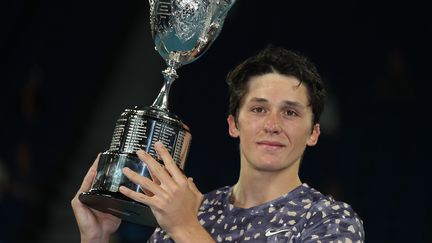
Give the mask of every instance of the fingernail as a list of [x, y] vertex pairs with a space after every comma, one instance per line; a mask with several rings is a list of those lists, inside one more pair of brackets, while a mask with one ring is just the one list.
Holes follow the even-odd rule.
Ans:
[[155, 141], [155, 146], [158, 146], [156, 147], [161, 148], [163, 145], [161, 141], [157, 141], [156, 143]]
[[139, 149], [136, 153], [141, 155], [145, 155], [145, 151], [141, 149]]

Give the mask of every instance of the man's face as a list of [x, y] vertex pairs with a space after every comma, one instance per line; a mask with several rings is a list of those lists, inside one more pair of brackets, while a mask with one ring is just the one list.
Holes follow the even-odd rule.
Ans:
[[232, 115], [228, 116], [229, 132], [232, 137], [239, 137], [242, 166], [251, 166], [252, 169], [263, 171], [274, 171], [283, 170], [299, 164], [302, 155], [307, 145], [312, 146], [316, 144], [320, 133], [319, 124], [312, 126], [312, 113], [307, 94], [307, 88], [303, 85], [299, 85], [299, 81], [296, 78], [274, 73], [270, 73], [264, 75], [253, 77], [249, 82], [248, 91], [242, 101], [238, 114], [238, 118], [237, 125]]

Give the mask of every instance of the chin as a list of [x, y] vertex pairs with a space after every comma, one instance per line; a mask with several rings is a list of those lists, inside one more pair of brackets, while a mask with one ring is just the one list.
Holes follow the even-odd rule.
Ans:
[[260, 160], [253, 164], [256, 170], [260, 171], [275, 172], [280, 171], [284, 171], [290, 168], [297, 163], [294, 161], [290, 162], [290, 163], [285, 160], [278, 158], [273, 157], [269, 158], [268, 157], [266, 158], [261, 158]]
[[287, 166], [280, 163], [281, 162], [270, 161], [266, 161], [258, 164], [255, 164], [255, 168], [260, 171], [265, 171], [272, 172], [284, 170]]

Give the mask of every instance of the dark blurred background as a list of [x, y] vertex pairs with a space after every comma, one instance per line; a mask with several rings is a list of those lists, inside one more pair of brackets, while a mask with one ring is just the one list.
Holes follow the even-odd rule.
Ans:
[[[228, 136], [226, 121], [227, 100], [226, 73], [241, 61], [269, 44], [278, 45], [304, 53], [317, 65], [328, 87], [330, 95], [322, 123], [322, 134], [318, 146], [307, 150], [301, 171], [303, 181], [325, 193], [331, 193], [337, 199], [350, 203], [364, 221], [367, 242], [432, 242], [430, 234], [432, 214], [430, 199], [432, 195], [429, 150], [431, 133], [428, 127], [430, 114], [431, 20], [425, 1], [331, 1], [239, 0], [230, 12], [220, 35], [208, 52], [197, 61], [178, 69], [179, 78], [173, 85], [170, 97], [170, 110], [178, 115], [191, 127], [193, 139], [186, 170], [203, 193], [220, 186], [235, 183], [239, 167], [237, 142]], [[2, 0], [0, 6], [0, 243], [27, 242], [79, 242], [79, 234], [69, 203], [77, 190], [86, 171], [98, 153], [108, 149], [116, 119], [124, 109], [139, 105], [151, 105], [162, 85], [161, 71], [166, 66], [155, 50], [150, 31], [148, 1], [98, 1]], [[111, 242], [127, 243], [145, 242], [152, 229], [124, 222]]]

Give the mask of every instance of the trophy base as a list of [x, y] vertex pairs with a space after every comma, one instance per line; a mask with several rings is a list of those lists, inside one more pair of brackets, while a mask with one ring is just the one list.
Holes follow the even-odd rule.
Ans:
[[93, 191], [89, 192], [84, 192], [79, 195], [79, 200], [90, 207], [103, 212], [109, 213], [118, 217], [122, 219], [130, 222], [152, 227], [157, 227], [158, 224], [150, 208], [143, 204], [125, 199], [125, 197], [119, 193], [108, 192], [104, 191]]

